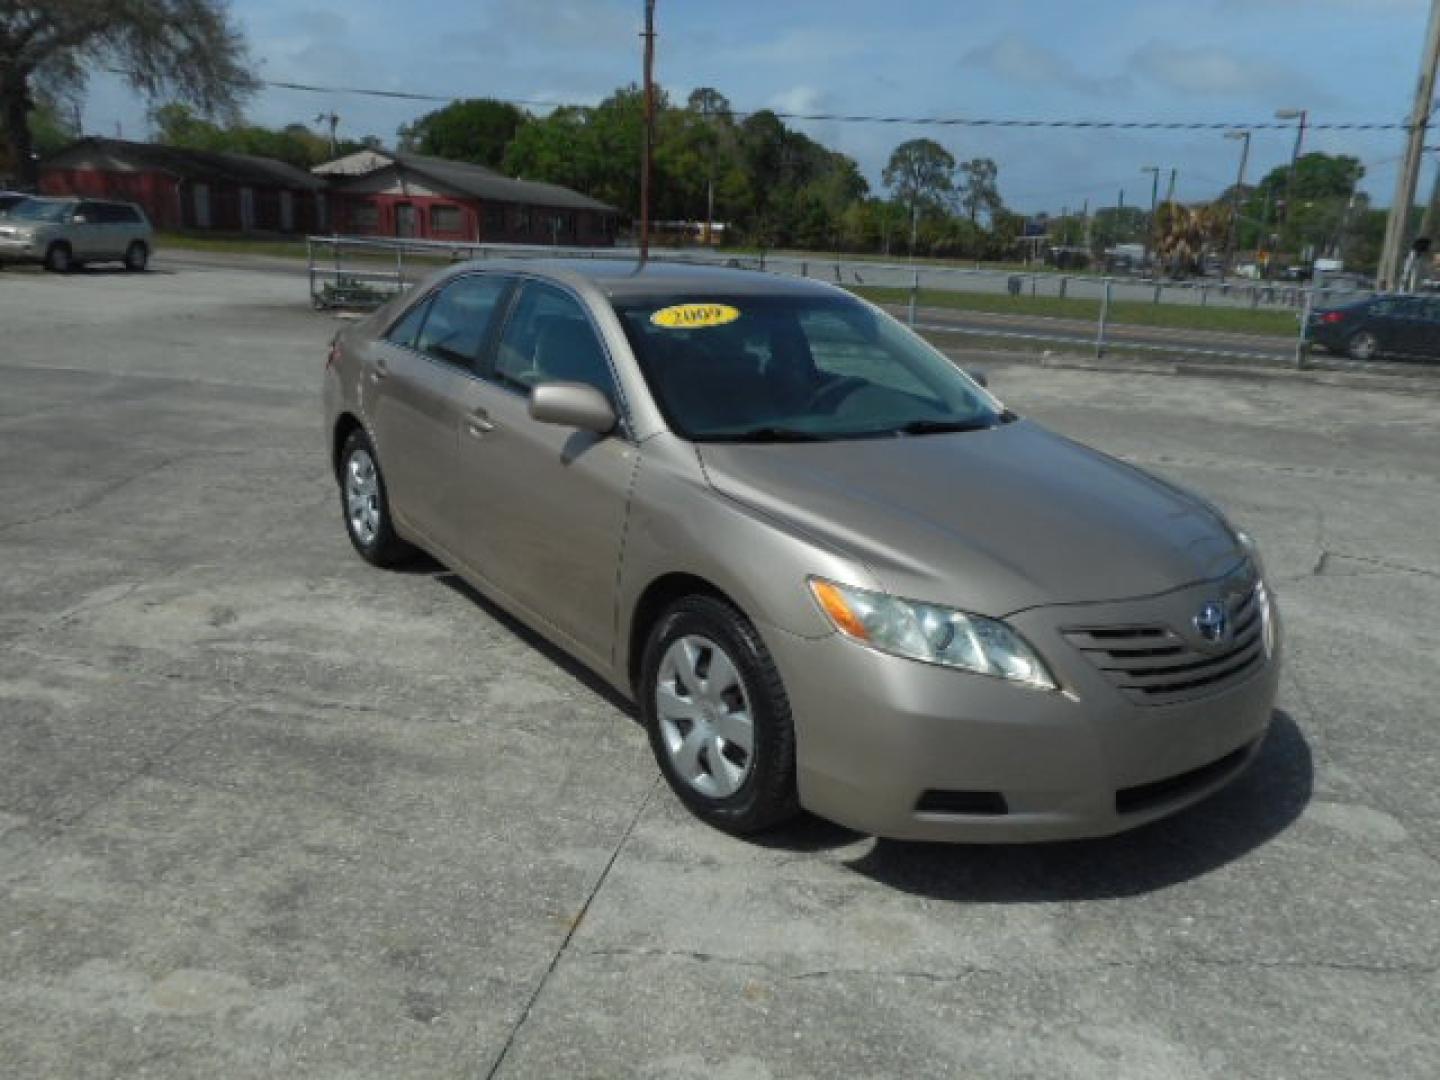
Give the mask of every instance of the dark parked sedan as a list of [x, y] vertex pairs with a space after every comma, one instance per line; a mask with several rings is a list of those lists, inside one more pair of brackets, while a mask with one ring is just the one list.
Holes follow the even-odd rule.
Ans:
[[1357, 361], [1369, 361], [1383, 356], [1416, 357], [1440, 359], [1440, 297], [1390, 295], [1380, 296], [1334, 308], [1317, 310], [1312, 313], [1309, 329], [1310, 340], [1317, 346], [1332, 352], [1347, 354]]

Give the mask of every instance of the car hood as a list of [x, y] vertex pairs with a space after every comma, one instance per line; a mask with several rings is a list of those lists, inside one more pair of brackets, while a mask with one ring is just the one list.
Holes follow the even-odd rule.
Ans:
[[710, 483], [721, 493], [785, 522], [864, 562], [883, 589], [897, 595], [943, 603], [981, 614], [1000, 616], [1039, 605], [1107, 601], [1151, 595], [1224, 574], [1244, 558], [1231, 531], [1208, 503], [1142, 471], [1022, 420], [980, 432], [795, 444], [699, 444], [699, 453]]

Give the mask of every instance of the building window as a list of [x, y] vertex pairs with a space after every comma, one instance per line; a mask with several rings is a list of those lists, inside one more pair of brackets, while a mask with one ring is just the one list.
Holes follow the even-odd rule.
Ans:
[[503, 234], [505, 230], [505, 216], [503, 207], [491, 205], [485, 208], [485, 230], [487, 237]]
[[463, 228], [461, 211], [460, 207], [453, 205], [436, 204], [429, 207], [429, 225], [431, 234], [446, 233], [460, 233]]
[[355, 204], [352, 209], [352, 222], [354, 231], [363, 234], [370, 234], [378, 232], [379, 224], [379, 212], [378, 207], [373, 201], [366, 201]]
[[524, 235], [528, 235], [531, 229], [532, 223], [531, 211], [529, 207], [519, 207], [515, 209], [514, 222], [514, 231], [519, 234]]

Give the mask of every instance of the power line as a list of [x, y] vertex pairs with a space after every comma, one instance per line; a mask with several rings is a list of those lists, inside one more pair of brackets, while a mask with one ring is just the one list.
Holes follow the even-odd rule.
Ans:
[[[1170, 131], [1293, 130], [1294, 124], [1275, 120], [1248, 122], [1155, 121], [1107, 119], [1053, 119], [954, 117], [924, 117], [895, 115], [791, 112], [775, 110], [730, 110], [734, 116], [748, 117], [767, 111], [782, 120], [840, 123], [860, 123], [917, 126], [991, 128]], [[319, 93], [344, 94], [429, 102], [450, 102], [456, 97], [415, 92], [342, 86], [326, 86], [278, 80], [260, 80], [261, 85], [272, 88]], [[1409, 122], [1312, 122], [1306, 125], [1311, 130], [1348, 131], [1387, 131], [1410, 130]], [[561, 103], [550, 100], [519, 98], [491, 98], [508, 104], [544, 107], [561, 107]]]

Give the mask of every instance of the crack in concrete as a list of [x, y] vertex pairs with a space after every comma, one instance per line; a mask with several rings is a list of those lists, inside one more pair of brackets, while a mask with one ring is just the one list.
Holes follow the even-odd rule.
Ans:
[[[98, 808], [108, 802], [139, 779], [151, 775], [155, 769], [188, 741], [209, 730], [210, 726], [241, 706], [243, 702], [236, 701], [225, 704], [204, 718], [191, 729], [171, 740], [164, 746], [141, 761], [137, 767], [74, 812], [32, 820], [37, 850], [51, 843], [83, 821]], [[22, 870], [0, 886], [0, 896], [10, 896], [24, 879], [28, 870]]]
[[180, 462], [193, 459], [190, 455], [179, 455], [166, 458], [154, 465], [140, 470], [129, 476], [109, 484], [65, 506], [33, 517], [7, 522], [0, 522], [0, 532], [42, 523], [90, 508], [137, 482]]
[[529, 1019], [540, 996], [571, 944], [597, 896], [608, 879], [611, 871], [660, 785], [662, 777], [657, 773], [619, 839], [576, 916], [571, 922], [560, 944], [528, 999], [519, 1017], [506, 1036], [490, 1067], [485, 1073], [485, 1080], [494, 1080], [521, 1031]]
[[1394, 562], [1383, 558], [1337, 551], [1327, 553], [1334, 559], [1360, 563], [1369, 566], [1373, 566], [1384, 572], [1409, 574], [1440, 579], [1440, 570]]
[[[794, 970], [765, 961], [734, 957], [692, 950], [613, 947], [578, 951], [573, 955], [586, 959], [625, 958], [670, 959], [760, 971], [778, 980], [801, 981], [831, 978], [862, 977], [921, 980], [936, 983], [953, 983], [984, 976], [1007, 976], [1017, 974], [1017, 969], [983, 965], [967, 965], [946, 971], [845, 967], [805, 968]], [[1184, 967], [1292, 971], [1322, 971], [1413, 977], [1426, 977], [1440, 973], [1440, 964], [1389, 964], [1360, 961], [1216, 957], [1192, 955], [1166, 958], [1108, 960], [1090, 964], [1064, 965], [1045, 969], [1046, 974], [1091, 974], [1105, 971]]]

